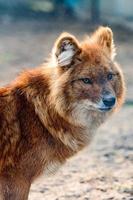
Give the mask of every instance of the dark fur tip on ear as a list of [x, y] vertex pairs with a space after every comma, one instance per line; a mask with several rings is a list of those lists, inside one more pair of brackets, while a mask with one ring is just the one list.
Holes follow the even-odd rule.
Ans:
[[113, 34], [112, 30], [108, 27], [104, 27], [102, 26], [98, 28], [92, 37], [93, 37], [94, 41], [95, 39], [96, 41], [103, 49], [108, 55], [110, 57], [112, 58], [110, 59], [113, 59], [116, 53], [115, 52], [115, 47], [113, 39]]
[[53, 50], [53, 58], [54, 56], [57, 62], [58, 66], [66, 66], [71, 64], [73, 60], [75, 55], [79, 54], [81, 50], [80, 49], [79, 44], [76, 38], [72, 35], [68, 33], [62, 33], [60, 37], [59, 37], [55, 43]]

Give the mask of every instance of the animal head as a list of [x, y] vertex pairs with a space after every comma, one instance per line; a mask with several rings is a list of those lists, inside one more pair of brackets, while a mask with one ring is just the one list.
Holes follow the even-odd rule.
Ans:
[[85, 112], [94, 111], [101, 114], [106, 113], [110, 113], [118, 108], [122, 104], [124, 97], [124, 84], [123, 75], [120, 68], [114, 61], [115, 55], [115, 47], [113, 39], [113, 34], [111, 29], [107, 27], [101, 27], [93, 33], [91, 37], [88, 38], [82, 42], [80, 42], [72, 35], [68, 33], [63, 33], [57, 40], [53, 49], [53, 57], [56, 67], [57, 77], [53, 85], [53, 93], [56, 98], [56, 107], [58, 110], [66, 115], [72, 109], [76, 111], [79, 110], [79, 115], [82, 109]]

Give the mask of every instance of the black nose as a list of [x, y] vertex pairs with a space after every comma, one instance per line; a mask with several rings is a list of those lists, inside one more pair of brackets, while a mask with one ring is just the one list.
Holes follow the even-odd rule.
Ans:
[[104, 96], [103, 101], [104, 105], [108, 107], [113, 107], [116, 101], [116, 98], [114, 97], [107, 97], [109, 96], [105, 97]]

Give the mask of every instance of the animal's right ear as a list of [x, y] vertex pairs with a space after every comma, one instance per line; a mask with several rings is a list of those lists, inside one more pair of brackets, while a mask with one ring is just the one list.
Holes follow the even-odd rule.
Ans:
[[55, 43], [53, 50], [53, 57], [57, 64], [57, 65], [62, 67], [64, 66], [68, 66], [74, 64], [74, 62], [76, 58], [76, 56], [80, 54], [81, 50], [78, 42], [76, 38], [72, 35], [68, 33], [63, 33], [57, 40]]

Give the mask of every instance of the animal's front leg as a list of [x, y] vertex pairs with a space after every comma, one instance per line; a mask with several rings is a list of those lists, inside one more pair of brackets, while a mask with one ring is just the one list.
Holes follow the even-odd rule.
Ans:
[[3, 175], [1, 176], [0, 177], [0, 200], [27, 200], [28, 198], [29, 191], [30, 187], [30, 183], [28, 181], [21, 177], [15, 176], [16, 177], [9, 175], [11, 176], [7, 175]]

